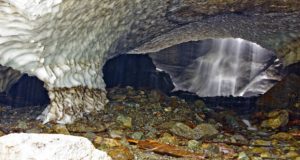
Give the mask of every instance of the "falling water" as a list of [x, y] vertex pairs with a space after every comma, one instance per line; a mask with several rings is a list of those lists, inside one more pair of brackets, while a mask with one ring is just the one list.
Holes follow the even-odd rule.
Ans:
[[[197, 58], [188, 60], [190, 63], [180, 69], [176, 69], [176, 73], [174, 73], [174, 65], [159, 64], [159, 54], [155, 55], [154, 60], [155, 65], [170, 74], [177, 90], [189, 91], [203, 97], [224, 96], [254, 96], [260, 94], [262, 94], [272, 87], [274, 83], [273, 80], [280, 80], [280, 77], [277, 72], [276, 67], [280, 66], [280, 62], [276, 61], [276, 57], [272, 52], [265, 49], [256, 44], [240, 39], [216, 39], [211, 41], [211, 44], [206, 46], [210, 48], [204, 53], [191, 53], [198, 56]], [[182, 57], [186, 53], [180, 53]], [[199, 51], [198, 49], [193, 52]]]

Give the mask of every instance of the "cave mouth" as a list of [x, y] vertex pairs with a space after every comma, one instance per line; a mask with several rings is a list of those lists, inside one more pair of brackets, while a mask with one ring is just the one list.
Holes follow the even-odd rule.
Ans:
[[[34, 120], [37, 116], [41, 114], [48, 104], [50, 104], [50, 100], [48, 95], [48, 91], [44, 87], [44, 82], [40, 80], [36, 77], [25, 74], [20, 74], [19, 78], [2, 92], [0, 92], [0, 123], [5, 126], [5, 124], [13, 123], [17, 123], [25, 119], [30, 119]], [[9, 78], [9, 75], [1, 75], [2, 78]]]
[[153, 63], [149, 55], [123, 54], [122, 54], [111, 59], [106, 62], [103, 68], [103, 78], [107, 88], [119, 87], [123, 87], [130, 86], [136, 89], [146, 89], [150, 90], [153, 89], [160, 90], [165, 93], [169, 93], [175, 88], [169, 75], [166, 73], [157, 69]]
[[274, 85], [281, 80], [283, 73], [283, 65], [273, 52], [263, 48], [257, 44], [238, 38], [228, 38], [224, 39], [211, 39], [182, 43], [159, 51], [154, 53], [138, 54], [123, 54], [115, 57], [107, 61], [103, 68], [104, 79], [107, 88], [132, 86], [136, 89], [154, 89], [159, 90], [170, 96], [177, 96], [186, 100], [191, 101], [202, 99], [209, 107], [214, 108], [224, 107], [234, 109], [238, 109], [238, 111], [243, 113], [255, 111], [256, 102], [259, 96], [266, 92]]
[[161, 69], [170, 75], [175, 85], [175, 90], [180, 91], [186, 91], [194, 93], [201, 97], [231, 96], [238, 97], [247, 97], [258, 96], [265, 93], [268, 90], [276, 83], [282, 79], [282, 74], [283, 66], [281, 62], [272, 51], [263, 48], [255, 43], [238, 38], [225, 38], [223, 39], [210, 39], [199, 41], [192, 41], [178, 44], [151, 54], [150, 55], [156, 67]]

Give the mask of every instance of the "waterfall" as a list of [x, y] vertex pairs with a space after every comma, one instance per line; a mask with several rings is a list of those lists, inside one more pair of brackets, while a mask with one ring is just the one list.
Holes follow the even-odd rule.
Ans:
[[[175, 68], [176, 63], [183, 63], [181, 62], [170, 62], [170, 65], [166, 63], [168, 61], [163, 61], [165, 55], [161, 55], [160, 53], [156, 53], [152, 58], [157, 67], [169, 73], [176, 87], [176, 90], [180, 90], [192, 92], [202, 97], [225, 96], [255, 96], [259, 94], [262, 94], [272, 87], [275, 81], [280, 80], [280, 76], [278, 74], [275, 66], [280, 66], [279, 62], [273, 52], [267, 50], [254, 43], [249, 42], [242, 39], [237, 39], [230, 38], [226, 39], [217, 39], [211, 40], [209, 45], [205, 43], [200, 44], [196, 47], [192, 45], [190, 46], [197, 49], [191, 49], [193, 53], [184, 53], [185, 51], [181, 49], [180, 53], [176, 53], [178, 58], [186, 55], [187, 54], [192, 54], [197, 56], [190, 56], [193, 58], [183, 58], [186, 65]], [[204, 53], [198, 53], [202, 51], [196, 48], [206, 48]], [[168, 59], [172, 59], [170, 56], [175, 53], [171, 53]]]

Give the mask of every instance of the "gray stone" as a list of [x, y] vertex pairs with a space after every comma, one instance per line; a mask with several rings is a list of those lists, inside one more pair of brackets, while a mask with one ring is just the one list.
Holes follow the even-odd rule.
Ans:
[[109, 130], [109, 134], [111, 138], [122, 138], [124, 134], [123, 131], [124, 130]]
[[198, 141], [194, 140], [190, 140], [189, 142], [188, 140], [188, 148], [194, 150], [196, 150], [199, 146], [200, 143]]
[[199, 139], [203, 137], [208, 137], [213, 136], [219, 133], [219, 132], [213, 125], [205, 123], [201, 124], [194, 128], [195, 135], [194, 137], [195, 139]]
[[17, 128], [25, 130], [28, 129], [28, 124], [27, 126], [26, 122], [22, 121], [19, 120], [17, 126]]
[[143, 132], [134, 132], [130, 137], [137, 140], [141, 140], [144, 135]]
[[178, 122], [179, 123], [175, 123], [170, 130], [173, 134], [184, 137], [190, 139], [194, 139], [196, 134], [196, 132], [188, 126], [182, 123]]
[[133, 118], [122, 115], [120, 115], [118, 116], [116, 121], [122, 125], [123, 127], [127, 128], [131, 128], [132, 126], [132, 119]]

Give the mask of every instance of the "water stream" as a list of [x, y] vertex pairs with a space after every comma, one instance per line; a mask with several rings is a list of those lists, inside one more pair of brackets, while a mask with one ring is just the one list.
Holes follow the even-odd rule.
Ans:
[[[166, 55], [168, 51], [163, 51], [163, 53], [158, 53], [152, 56], [155, 65], [160, 69], [165, 71], [170, 74], [176, 87], [175, 90], [189, 91], [195, 93], [201, 97], [226, 96], [256, 96], [265, 92], [273, 86], [273, 84], [281, 78], [278, 70], [280, 69], [281, 64], [276, 57], [273, 52], [267, 50], [254, 43], [249, 42], [241, 39], [233, 39], [231, 38], [227, 39], [213, 39], [209, 45], [198, 44], [207, 48], [204, 53], [198, 53], [202, 51], [198, 49], [192, 49], [191, 53], [185, 53], [184, 49], [176, 53], [178, 57], [186, 56], [184, 54], [190, 54], [197, 55], [195, 59], [192, 55], [187, 65], [181, 66], [180, 70], [175, 64], [178, 62], [169, 62], [173, 65], [167, 65], [168, 61], [162, 61]], [[178, 69], [174, 69], [175, 65]]]

